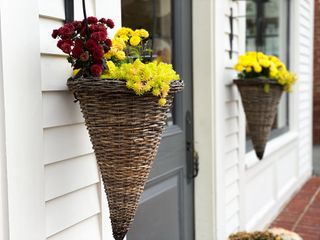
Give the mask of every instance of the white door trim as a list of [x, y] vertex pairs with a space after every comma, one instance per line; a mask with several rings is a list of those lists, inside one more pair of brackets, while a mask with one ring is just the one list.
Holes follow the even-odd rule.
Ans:
[[2, 166], [6, 165], [7, 185], [8, 233], [7, 239], [14, 240], [28, 239], [37, 240], [45, 240], [45, 233], [44, 180], [42, 134], [42, 102], [40, 68], [40, 49], [38, 21], [38, 1], [34, 0], [24, 1], [20, 0], [15, 2], [9, 1], [0, 1], [1, 46], [2, 68], [1, 76], [3, 83], [4, 124], [5, 140], [2, 136], [2, 148], [5, 144], [5, 157], [6, 163]]

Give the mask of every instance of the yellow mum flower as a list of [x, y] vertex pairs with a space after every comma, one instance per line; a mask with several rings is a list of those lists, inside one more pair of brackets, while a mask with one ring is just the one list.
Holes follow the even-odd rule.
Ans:
[[126, 46], [125, 42], [122, 37], [117, 37], [119, 38], [114, 38], [112, 41], [112, 48], [115, 49], [119, 50], [123, 50]]
[[125, 53], [124, 51], [118, 51], [117, 53], [116, 51], [115, 57], [120, 60], [124, 60], [126, 58]]
[[149, 32], [147, 30], [143, 29], [140, 29], [136, 30], [136, 31], [140, 37], [144, 38], [148, 38], [149, 36]]
[[132, 46], [136, 46], [140, 43], [141, 39], [139, 36], [132, 36], [130, 39], [130, 43]]
[[252, 69], [251, 67], [246, 67], [246, 72], [249, 73], [253, 70]]
[[107, 61], [106, 63], [109, 71], [114, 71], [116, 68], [115, 64], [111, 61]]
[[160, 98], [159, 103], [162, 107], [163, 106], [166, 104], [166, 99], [164, 98]]
[[253, 67], [255, 72], [258, 73], [260, 73], [262, 71], [262, 67], [258, 64], [255, 64]]

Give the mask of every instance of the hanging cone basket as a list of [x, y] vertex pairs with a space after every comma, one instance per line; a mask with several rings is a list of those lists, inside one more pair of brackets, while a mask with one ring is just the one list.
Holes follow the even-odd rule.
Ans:
[[[249, 134], [251, 138], [257, 157], [261, 160], [263, 157], [265, 149], [277, 112], [278, 105], [283, 91], [283, 87], [274, 80], [268, 79], [247, 79], [245, 80], [234, 80], [234, 82], [237, 86], [240, 92], [241, 97], [246, 117]], [[269, 85], [269, 90], [267, 93], [264, 89], [265, 84]]]
[[90, 137], [104, 184], [105, 191], [107, 195], [113, 232], [114, 240], [123, 240], [134, 218], [136, 210], [153, 162], [154, 161], [163, 131], [168, 112], [172, 104], [173, 98], [173, 94], [183, 89], [183, 81], [172, 81], [166, 105], [161, 107], [159, 104], [159, 98], [149, 94], [138, 96], [131, 90], [127, 89], [125, 82], [116, 80], [104, 80], [92, 78], [86, 79], [69, 79], [67, 83], [68, 87], [74, 94], [80, 105]]

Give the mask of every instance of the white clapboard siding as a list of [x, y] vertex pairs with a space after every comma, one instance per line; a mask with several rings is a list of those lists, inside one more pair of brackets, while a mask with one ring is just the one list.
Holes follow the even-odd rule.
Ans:
[[45, 91], [66, 91], [67, 89], [66, 82], [66, 78], [71, 75], [72, 71], [69, 65], [67, 63], [66, 56], [61, 55], [57, 55], [41, 54], [41, 62], [42, 90]]
[[46, 164], [45, 171], [45, 200], [47, 201], [52, 199], [66, 194], [99, 182], [99, 173], [98, 175], [96, 160], [94, 154], [90, 154], [71, 159], [47, 165]]
[[46, 202], [46, 232], [48, 237], [52, 235], [62, 231], [82, 221], [99, 213], [100, 211], [100, 200], [99, 202], [100, 188], [95, 184], [88, 187], [54, 199]]
[[237, 61], [240, 53], [240, 49], [239, 45], [241, 44], [239, 35], [243, 31], [239, 29], [239, 22], [237, 18], [233, 18], [233, 28], [232, 57], [230, 59], [230, 53], [231, 47], [229, 38], [231, 33], [229, 15], [230, 17], [230, 8], [232, 8], [233, 14], [234, 17], [241, 15], [238, 2], [229, 1], [225, 1], [224, 36], [225, 49], [223, 58], [224, 64], [223, 80], [225, 84], [224, 97], [225, 118], [224, 119], [225, 137], [224, 141], [225, 145], [224, 170], [225, 205], [224, 224], [226, 227], [224, 231], [223, 237], [227, 237], [231, 233], [238, 229], [240, 221], [239, 217], [240, 205], [239, 196], [240, 192], [239, 187], [239, 180], [240, 176], [239, 167], [239, 128], [240, 130], [239, 121], [239, 96], [238, 91], [231, 81], [236, 78], [236, 74], [233, 68]]
[[300, 49], [299, 53], [299, 63], [298, 61], [299, 71], [298, 75], [300, 80], [299, 95], [298, 99], [299, 107], [299, 122], [298, 126], [299, 130], [299, 171], [300, 175], [303, 175], [311, 169], [311, 132], [312, 122], [311, 118], [312, 100], [311, 98], [312, 94], [312, 58], [308, 57], [313, 55], [313, 51], [313, 46], [312, 48], [313, 40], [312, 38], [313, 34], [313, 2], [309, 1], [300, 1], [299, 6], [299, 27], [298, 25], [299, 38], [298, 40]]
[[[51, 38], [52, 30], [62, 26], [65, 17], [63, 0], [39, 0], [39, 15], [41, 70], [42, 96], [43, 122], [44, 165], [45, 177], [46, 223], [46, 235], [48, 240], [101, 240], [103, 235], [102, 224], [101, 204], [101, 192], [100, 179], [91, 144], [78, 103], [73, 103], [74, 97], [67, 90], [66, 81], [72, 71], [66, 60], [66, 56], [56, 46], [57, 41]], [[75, 0], [75, 19], [83, 19], [81, 0]], [[86, 0], [87, 16], [95, 15], [95, 0]]]
[[74, 125], [70, 125], [58, 127], [44, 129], [44, 158], [45, 164], [47, 164], [72, 158], [83, 155], [93, 152], [91, 143], [88, 134], [87, 130], [84, 124], [78, 124]]
[[46, 128], [68, 125], [83, 123], [84, 121], [80, 109], [79, 103], [74, 103], [74, 96], [69, 92], [64, 91], [62, 92], [56, 92], [50, 91], [52, 92], [43, 92], [43, 127]]
[[101, 226], [101, 219], [99, 215], [94, 215], [94, 216], [84, 220], [80, 222], [76, 225], [70, 227], [65, 230], [54, 235], [46, 239], [49, 240], [84, 240], [99, 239], [101, 236], [101, 232], [99, 226], [100, 224]]

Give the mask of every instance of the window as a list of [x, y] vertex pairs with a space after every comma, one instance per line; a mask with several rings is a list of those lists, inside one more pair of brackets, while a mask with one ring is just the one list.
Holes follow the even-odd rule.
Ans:
[[[246, 51], [260, 51], [270, 55], [278, 56], [288, 67], [289, 63], [289, 0], [253, 0], [251, 1], [247, 1], [246, 6]], [[274, 138], [289, 130], [289, 99], [288, 94], [284, 94], [280, 102], [277, 115], [272, 129], [271, 138]], [[247, 134], [247, 151], [252, 150], [252, 144], [249, 140], [249, 136]]]

